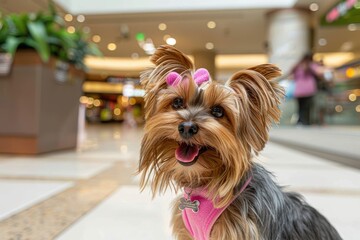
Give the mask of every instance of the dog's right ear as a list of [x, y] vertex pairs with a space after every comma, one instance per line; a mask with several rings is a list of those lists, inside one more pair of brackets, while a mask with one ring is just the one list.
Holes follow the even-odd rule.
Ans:
[[237, 96], [242, 109], [241, 118], [244, 122], [241, 126], [242, 130], [240, 135], [244, 137], [251, 146], [255, 152], [261, 151], [264, 147], [269, 137], [268, 131], [272, 123], [280, 121], [280, 114], [281, 112], [279, 106], [284, 95], [284, 90], [277, 82], [271, 79], [281, 76], [281, 70], [273, 64], [263, 64], [251, 68], [239, 71], [232, 76], [227, 82], [226, 85], [233, 89]]
[[145, 119], [152, 115], [155, 110], [156, 101], [156, 97], [160, 90], [165, 88], [168, 86], [167, 79], [169, 75], [173, 75], [177, 74], [181, 76], [188, 74], [190, 75], [193, 70], [194, 70], [194, 66], [189, 57], [184, 54], [175, 48], [171, 46], [167, 45], [163, 45], [158, 48], [152, 56], [150, 60], [155, 66], [148, 69], [143, 72], [140, 76], [141, 85], [145, 88]]

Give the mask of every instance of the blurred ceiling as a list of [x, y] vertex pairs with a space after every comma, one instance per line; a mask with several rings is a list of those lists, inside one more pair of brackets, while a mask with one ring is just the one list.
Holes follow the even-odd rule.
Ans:
[[[169, 35], [177, 40], [176, 47], [189, 54], [199, 51], [207, 51], [205, 45], [209, 42], [213, 43], [213, 50], [218, 54], [266, 54], [265, 46], [267, 35], [267, 13], [275, 8], [255, 8], [250, 9], [210, 10], [160, 12], [132, 13], [90, 14], [84, 14], [86, 20], [81, 24], [75, 18], [66, 24], [90, 30], [90, 36], [97, 35], [101, 36], [100, 47], [106, 57], [123, 57], [130, 58], [135, 53], [142, 57], [147, 56], [137, 43], [136, 38], [136, 33], [143, 33], [152, 39], [155, 47], [165, 43], [164, 36]], [[360, 31], [349, 31], [347, 26], [333, 27], [321, 27], [317, 26], [315, 30], [315, 44], [317, 52], [338, 52], [343, 51], [360, 52], [360, 42], [354, 40], [360, 38]], [[47, 9], [47, 0], [0, 0], [0, 10], [7, 14], [13, 12], [29, 12]], [[331, 7], [339, 0], [292, 0], [296, 2], [294, 7], [309, 9], [310, 4], [316, 2], [320, 9], [313, 14], [317, 20]], [[58, 7], [61, 15], [66, 15], [67, 4], [74, 0], [56, 0], [64, 5]], [[115, 43], [118, 47], [113, 52], [107, 49], [108, 43]], [[209, 21], [214, 21], [217, 25], [212, 30], [206, 26]], [[158, 27], [160, 23], [166, 23], [166, 30], [161, 31]], [[326, 44], [321, 47], [318, 43], [318, 39], [325, 39]], [[104, 5], [115, 0], [104, 0], [99, 2]], [[89, 1], [80, 1], [84, 5]], [[261, 0], [252, 0], [256, 2]]]

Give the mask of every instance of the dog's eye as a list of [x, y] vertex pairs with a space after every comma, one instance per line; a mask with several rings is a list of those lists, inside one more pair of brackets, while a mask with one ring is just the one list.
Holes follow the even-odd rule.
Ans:
[[176, 109], [180, 109], [184, 107], [184, 103], [182, 98], [175, 98], [172, 103], [172, 105], [173, 109], [178, 110]]
[[220, 106], [215, 106], [211, 109], [211, 113], [214, 117], [219, 118], [223, 117], [224, 113], [224, 109]]

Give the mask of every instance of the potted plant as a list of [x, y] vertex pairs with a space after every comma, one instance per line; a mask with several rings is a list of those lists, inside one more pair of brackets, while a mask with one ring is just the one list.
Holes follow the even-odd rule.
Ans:
[[12, 14], [0, 17], [0, 152], [7, 153], [17, 153], [32, 154], [76, 147], [79, 99], [81, 95], [81, 88], [85, 70], [84, 57], [89, 54], [96, 55], [101, 54], [97, 47], [92, 43], [87, 42], [85, 34], [80, 29], [72, 33], [68, 32], [62, 18], [58, 16], [51, 1], [48, 12], [17, 14]]

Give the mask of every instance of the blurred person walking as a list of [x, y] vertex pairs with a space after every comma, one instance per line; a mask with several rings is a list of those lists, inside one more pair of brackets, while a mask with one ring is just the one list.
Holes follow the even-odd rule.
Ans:
[[298, 125], [309, 125], [312, 123], [311, 118], [311, 113], [314, 106], [314, 97], [318, 91], [317, 82], [318, 76], [322, 74], [320, 74], [320, 65], [312, 60], [312, 54], [306, 54], [294, 68], [291, 72], [293, 75], [295, 83], [294, 97], [297, 99], [298, 107]]

